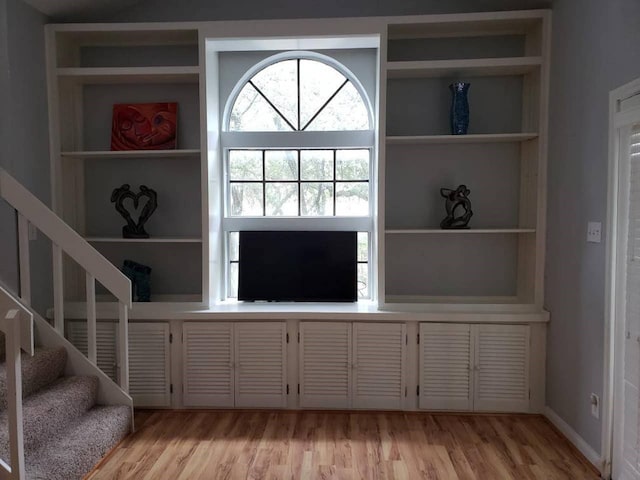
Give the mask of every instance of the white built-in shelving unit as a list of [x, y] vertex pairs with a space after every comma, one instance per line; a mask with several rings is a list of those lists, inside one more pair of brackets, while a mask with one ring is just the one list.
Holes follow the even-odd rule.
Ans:
[[[202, 153], [201, 83], [203, 78], [198, 30], [194, 25], [173, 25], [118, 26], [110, 25], [60, 25], [48, 27], [48, 61], [54, 202], [54, 210], [118, 267], [126, 258], [152, 267], [152, 302], [159, 310], [169, 306], [164, 299], [171, 298], [173, 303], [187, 302], [191, 305], [195, 296], [203, 305], [208, 299], [207, 248], [203, 233], [208, 231], [206, 210], [206, 157]], [[116, 103], [149, 103], [162, 101], [178, 103], [178, 142], [176, 150], [110, 151], [112, 105]], [[142, 183], [158, 192], [158, 208], [144, 228], [151, 234], [149, 239], [122, 238], [121, 230], [124, 220], [116, 213], [110, 200], [110, 191], [128, 182], [135, 193]], [[82, 298], [83, 283], [69, 261], [65, 266], [65, 296], [69, 301]]]
[[[386, 57], [382, 59], [382, 73], [386, 92], [382, 123], [386, 133], [379, 142], [382, 155], [379, 211], [381, 212], [379, 282], [379, 303], [401, 308], [403, 304], [422, 304], [426, 311], [434, 304], [456, 310], [460, 304], [493, 303], [501, 311], [510, 311], [517, 305], [528, 305], [531, 310], [542, 310], [544, 252], [548, 74], [550, 37], [548, 11], [527, 11], [453, 16], [392, 18], [387, 26]], [[468, 186], [474, 214], [467, 230], [440, 230], [439, 223], [445, 215], [439, 188], [456, 188], [460, 183]], [[469, 82], [470, 126], [467, 135], [449, 135], [449, 84], [455, 81]]]
[[[545, 236], [547, 114], [550, 40], [550, 12], [528, 11], [319, 20], [129, 24], [72, 24], [47, 26], [47, 44], [53, 207], [60, 216], [118, 267], [126, 257], [153, 267], [151, 302], [135, 304], [130, 313], [132, 392], [138, 406], [437, 409], [540, 412], [544, 406], [545, 325], [549, 316], [543, 309], [543, 275]], [[350, 48], [374, 49], [378, 57], [376, 98], [371, 98], [377, 126], [373, 165], [375, 232], [371, 244], [373, 299], [355, 304], [283, 304], [216, 302], [224, 280], [224, 238], [220, 227], [224, 186], [221, 134], [220, 54], [252, 50], [261, 51]], [[178, 149], [167, 151], [110, 152], [112, 104], [178, 101]], [[158, 191], [158, 209], [146, 225], [150, 239], [121, 239], [122, 220], [110, 202], [111, 191], [127, 182], [135, 192], [141, 183]], [[84, 291], [85, 280], [68, 261], [64, 266], [65, 315], [70, 339], [82, 348], [86, 337]], [[439, 188], [454, 188], [463, 183], [470, 189], [474, 214], [468, 229], [443, 230], [438, 227], [445, 214]], [[118, 354], [110, 322], [118, 313], [108, 296], [98, 295], [98, 364], [109, 370]], [[469, 81], [470, 123], [468, 135], [449, 134], [450, 82]], [[369, 145], [371, 139], [334, 132], [336, 144], [347, 147]], [[309, 132], [291, 132], [277, 148], [296, 148]], [[267, 389], [260, 387], [262, 363], [270, 365]], [[250, 146], [263, 147], [264, 134], [251, 134]], [[235, 146], [233, 133], [225, 131], [227, 146]], [[338, 359], [329, 372], [325, 359]], [[382, 352], [384, 362], [369, 352]]]

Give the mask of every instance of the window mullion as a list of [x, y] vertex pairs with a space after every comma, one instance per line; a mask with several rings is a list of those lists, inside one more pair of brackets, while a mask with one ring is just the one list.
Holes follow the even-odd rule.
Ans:
[[299, 57], [297, 60], [297, 126], [297, 130], [300, 131], [301, 122], [300, 115], [301, 110], [300, 105], [301, 98], [300, 91], [301, 84], [300, 81], [300, 70], [301, 60]]
[[316, 112], [312, 117], [304, 126], [301, 130], [304, 131], [315, 119], [333, 99], [342, 89], [349, 81], [347, 78], [340, 86], [328, 99]]
[[266, 151], [262, 149], [262, 183], [263, 187], [262, 191], [263, 207], [263, 217], [266, 217]]
[[337, 186], [336, 178], [337, 168], [336, 164], [337, 156], [337, 151], [335, 148], [333, 151], [333, 215], [335, 218], [336, 214], [336, 206]]
[[[302, 199], [301, 178], [301, 150], [297, 150], [298, 155], [297, 156], [297, 171], [298, 175], [297, 179], [298, 195], [298, 217], [302, 216], [301, 215], [301, 203]], [[299, 65], [299, 61], [298, 59], [298, 63]]]

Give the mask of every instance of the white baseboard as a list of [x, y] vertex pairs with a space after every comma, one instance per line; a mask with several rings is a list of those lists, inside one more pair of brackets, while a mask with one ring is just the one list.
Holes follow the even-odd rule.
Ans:
[[597, 468], [600, 473], [602, 473], [602, 457], [568, 424], [554, 411], [548, 406], [546, 406], [544, 412], [545, 417], [581, 452], [584, 457]]

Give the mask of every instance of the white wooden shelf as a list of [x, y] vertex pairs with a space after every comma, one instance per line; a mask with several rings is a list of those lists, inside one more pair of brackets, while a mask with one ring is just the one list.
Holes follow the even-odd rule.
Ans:
[[201, 243], [203, 239], [196, 237], [152, 237], [144, 239], [111, 237], [85, 237], [85, 240], [91, 243]]
[[396, 61], [387, 63], [387, 77], [391, 79], [395, 78], [438, 77], [450, 77], [462, 75], [469, 77], [509, 75], [523, 75], [539, 68], [542, 64], [542, 57], [519, 57], [449, 60], [419, 61]]
[[197, 83], [199, 80], [200, 68], [197, 66], [181, 66], [177, 67], [87, 67], [57, 68], [56, 72], [60, 80], [69, 79], [73, 79], [85, 84], [111, 84], [134, 83]]
[[61, 152], [61, 157], [66, 158], [95, 159], [139, 158], [178, 158], [191, 157], [199, 159], [201, 151], [198, 149], [178, 149], [174, 150], [141, 150], [119, 151], [67, 151]]
[[446, 135], [405, 136], [387, 136], [386, 141], [387, 145], [401, 145], [424, 144], [460, 144], [483, 143], [509, 143], [527, 141], [537, 138], [539, 134], [531, 132], [531, 133], [484, 134]]
[[431, 228], [429, 229], [389, 229], [385, 230], [385, 234], [510, 234], [535, 233], [536, 229], [510, 228], [480, 228], [458, 229], [447, 229]]
[[[159, 301], [145, 302], [134, 302], [129, 314], [129, 320], [199, 320], [203, 321], [216, 320], [226, 321], [233, 320], [271, 321], [276, 320], [352, 321], [434, 321], [440, 323], [472, 322], [477, 323], [536, 323], [549, 321], [549, 313], [533, 305], [488, 303], [484, 305], [458, 304], [443, 305], [415, 304], [386, 304], [380, 307], [373, 302], [339, 303], [272, 302], [264, 303], [227, 302], [208, 306], [200, 302], [188, 301], [188, 296], [184, 296], [186, 301], [165, 301], [160, 295], [152, 298], [158, 297]], [[86, 302], [65, 302], [64, 306], [65, 320], [86, 319], [87, 311]], [[118, 304], [112, 301], [99, 301], [96, 306], [98, 319], [106, 319], [113, 320], [117, 318]], [[52, 318], [53, 310], [49, 309], [46, 316]]]

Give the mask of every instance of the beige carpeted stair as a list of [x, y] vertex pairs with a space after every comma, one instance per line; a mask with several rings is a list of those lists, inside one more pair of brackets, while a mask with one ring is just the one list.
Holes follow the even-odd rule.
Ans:
[[[37, 349], [34, 357], [22, 354], [24, 446], [27, 480], [79, 480], [90, 471], [97, 462], [131, 430], [131, 414], [128, 406], [96, 406], [98, 383], [97, 377], [83, 376], [62, 377], [67, 357], [67, 351], [62, 347], [54, 349]], [[9, 457], [6, 409], [6, 370], [4, 362], [0, 366], [0, 457], [6, 461]]]

